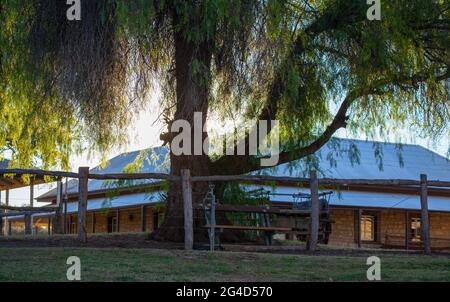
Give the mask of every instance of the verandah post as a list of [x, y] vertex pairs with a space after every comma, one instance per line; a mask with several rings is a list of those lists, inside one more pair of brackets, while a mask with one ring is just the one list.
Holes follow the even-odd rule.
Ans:
[[361, 248], [361, 228], [362, 212], [361, 208], [358, 208], [356, 212], [357, 217], [356, 221], [357, 237], [357, 247], [360, 248]]
[[182, 191], [184, 211], [184, 221], [185, 243], [185, 250], [192, 250], [193, 246], [193, 221], [192, 198], [192, 184], [190, 174], [190, 170], [186, 169], [181, 169], [181, 177]]
[[424, 253], [428, 255], [431, 254], [430, 234], [429, 227], [428, 204], [427, 195], [427, 178], [426, 174], [420, 174], [420, 190], [421, 212], [421, 232], [422, 240], [424, 248]]
[[79, 167], [79, 191], [78, 214], [78, 240], [82, 242], [87, 242], [86, 225], [86, 215], [87, 205], [88, 185], [88, 181], [89, 167]]
[[408, 250], [409, 250], [409, 245], [410, 237], [409, 239], [410, 233], [409, 235], [410, 231], [409, 214], [407, 210], [405, 212], [405, 249]]
[[95, 233], [96, 231], [96, 213], [94, 212], [92, 212], [92, 233]]
[[31, 213], [28, 213], [24, 215], [25, 229], [25, 235], [30, 235], [32, 232], [32, 220]]
[[319, 207], [318, 184], [317, 172], [311, 169], [310, 174], [310, 180], [311, 202], [311, 209], [310, 218], [311, 216], [310, 225], [310, 235], [308, 247], [308, 251], [315, 251], [317, 247], [318, 238], [319, 222]]
[[146, 232], [146, 205], [142, 205], [141, 208], [141, 232]]

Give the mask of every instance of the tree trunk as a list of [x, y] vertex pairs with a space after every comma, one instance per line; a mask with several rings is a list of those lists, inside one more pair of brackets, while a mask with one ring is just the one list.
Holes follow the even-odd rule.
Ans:
[[[210, 175], [210, 160], [208, 156], [202, 152], [202, 155], [194, 155], [194, 122], [194, 112], [202, 112], [202, 125], [205, 125], [208, 111], [208, 103], [209, 85], [203, 80], [208, 78], [212, 56], [211, 47], [208, 42], [204, 42], [197, 45], [187, 40], [185, 34], [181, 31], [174, 33], [175, 48], [176, 105], [174, 120], [178, 120], [182, 119], [188, 121], [191, 126], [191, 155], [185, 155], [175, 156], [171, 150], [170, 157], [171, 168], [170, 170], [172, 175], [180, 175], [181, 169], [189, 169], [191, 172], [191, 176]], [[169, 189], [164, 222], [152, 235], [153, 239], [180, 242], [184, 240], [184, 228], [183, 205], [181, 186], [180, 181], [169, 182]], [[200, 203], [208, 188], [208, 184], [204, 182], [193, 183], [193, 205]], [[196, 61], [203, 65], [203, 73], [199, 74], [194, 74], [192, 68], [192, 62]], [[171, 133], [171, 122], [168, 126], [170, 142], [177, 133]], [[207, 132], [202, 132], [202, 141], [207, 138]], [[176, 15], [173, 20], [175, 29], [178, 21]]]
[[[212, 164], [207, 154], [194, 155], [194, 112], [202, 112], [202, 126], [206, 123], [208, 111], [209, 82], [212, 54], [212, 37], [204, 38], [204, 42], [194, 43], [188, 41], [182, 29], [174, 33], [175, 59], [176, 99], [176, 109], [173, 120], [186, 120], [191, 126], [191, 155], [183, 155], [177, 156], [170, 152], [170, 174], [179, 176], [182, 169], [189, 169], [192, 176], [202, 176], [213, 175]], [[169, 185], [168, 197], [166, 203], [164, 223], [150, 236], [154, 240], [184, 242], [184, 216], [181, 183], [173, 180]], [[203, 213], [194, 213], [194, 242], [207, 242], [207, 230], [200, 227], [205, 223]], [[205, 182], [195, 182], [192, 187], [193, 193], [192, 201], [194, 206], [202, 203], [203, 199], [209, 188], [209, 184]], [[232, 231], [221, 236], [226, 241], [239, 241], [242, 236]], [[225, 224], [229, 223], [224, 213], [217, 213], [215, 221], [219, 224]], [[170, 143], [178, 133], [171, 133], [171, 122], [168, 126], [168, 139]], [[173, 16], [174, 28], [184, 28], [179, 26], [177, 16]], [[194, 74], [192, 65], [194, 61], [200, 66]], [[206, 132], [202, 132], [202, 143], [208, 136]], [[192, 20], [193, 24], [199, 24], [198, 20]], [[220, 188], [218, 192], [224, 192]]]

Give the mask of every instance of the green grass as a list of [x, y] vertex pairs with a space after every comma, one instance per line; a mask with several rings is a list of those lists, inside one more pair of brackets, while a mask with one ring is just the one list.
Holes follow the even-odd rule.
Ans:
[[[0, 281], [66, 281], [66, 258], [73, 255], [80, 257], [82, 281], [366, 281], [366, 257], [354, 256], [325, 256], [287, 255], [256, 253], [194, 251], [146, 249], [49, 248], [0, 248]], [[450, 281], [450, 258], [442, 256], [409, 256], [382, 254], [381, 259], [382, 281]]]

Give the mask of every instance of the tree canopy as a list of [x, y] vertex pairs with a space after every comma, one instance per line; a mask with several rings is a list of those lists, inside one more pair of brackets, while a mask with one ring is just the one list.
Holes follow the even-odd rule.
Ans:
[[[450, 3], [443, 0], [394, 0], [381, 2], [381, 21], [367, 21], [366, 12], [369, 7], [364, 0], [218, 0], [189, 1], [179, 0], [109, 0], [81, 1], [81, 21], [67, 21], [65, 1], [31, 0], [2, 0], [0, 4], [0, 147], [13, 152], [13, 164], [27, 166], [39, 163], [45, 167], [68, 167], [68, 156], [87, 142], [90, 148], [102, 152], [126, 142], [126, 128], [132, 121], [133, 115], [146, 105], [154, 88], [159, 85], [163, 92], [160, 103], [164, 111], [163, 120], [169, 124], [176, 118], [185, 117], [195, 110], [226, 118], [257, 119], [279, 119], [281, 128], [281, 163], [312, 154], [340, 128], [346, 127], [369, 134], [404, 127], [435, 140], [450, 134], [449, 124]], [[221, 169], [222, 173], [243, 173], [259, 168], [249, 156], [241, 158], [238, 165], [229, 165], [237, 158], [225, 156], [211, 163], [211, 170]], [[191, 102], [180, 101], [190, 86], [183, 82], [194, 82]]]

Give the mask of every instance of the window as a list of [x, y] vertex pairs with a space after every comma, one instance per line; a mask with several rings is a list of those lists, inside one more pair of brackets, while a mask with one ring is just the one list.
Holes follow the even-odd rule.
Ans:
[[375, 241], [376, 239], [375, 233], [376, 233], [375, 227], [376, 223], [376, 216], [372, 215], [361, 215], [361, 221], [360, 225], [361, 231], [361, 241]]
[[108, 233], [117, 232], [117, 218], [114, 214], [114, 216], [108, 216]]
[[418, 217], [411, 217], [410, 224], [410, 232], [411, 236], [410, 237], [412, 242], [420, 242], [421, 240], [421, 219]]

